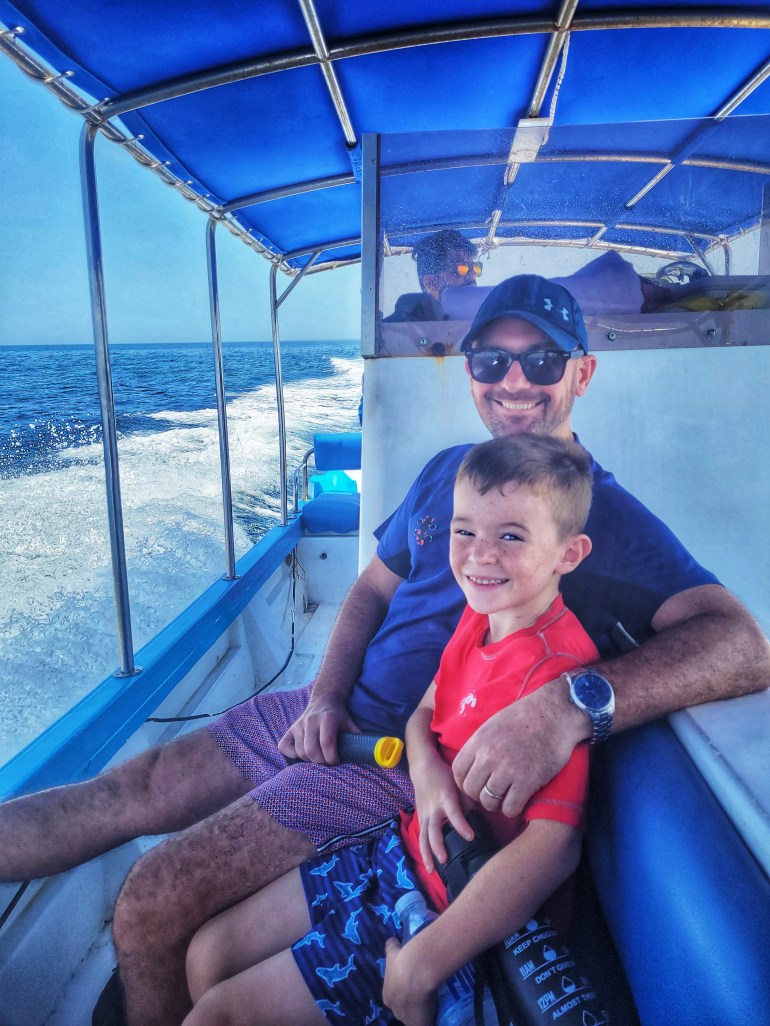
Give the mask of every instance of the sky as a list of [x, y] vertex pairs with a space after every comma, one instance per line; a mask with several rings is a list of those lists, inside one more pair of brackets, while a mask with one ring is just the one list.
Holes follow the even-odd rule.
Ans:
[[[72, 344], [92, 341], [78, 164], [79, 138], [82, 120], [40, 85], [27, 78], [9, 59], [0, 54], [0, 182], [3, 188], [0, 220], [0, 344]], [[210, 327], [205, 249], [206, 216], [137, 163], [117, 145], [97, 139], [97, 170], [103, 239], [110, 342], [163, 342], [210, 341]], [[306, 276], [279, 310], [281, 339], [351, 339], [360, 337], [360, 271], [358, 266]], [[222, 229], [216, 234], [223, 340], [228, 341], [270, 339], [268, 262]], [[291, 280], [279, 274], [279, 290]]]

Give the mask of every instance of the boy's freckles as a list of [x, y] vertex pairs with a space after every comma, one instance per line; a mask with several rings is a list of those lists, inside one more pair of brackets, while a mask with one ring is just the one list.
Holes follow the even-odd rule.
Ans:
[[482, 496], [468, 479], [462, 478], [456, 484], [454, 514], [451, 531], [450, 564], [470, 606], [476, 611], [510, 621], [514, 629], [534, 622], [557, 595], [559, 577], [557, 570], [564, 551], [549, 504], [529, 488], [507, 484], [502, 490], [493, 488]]

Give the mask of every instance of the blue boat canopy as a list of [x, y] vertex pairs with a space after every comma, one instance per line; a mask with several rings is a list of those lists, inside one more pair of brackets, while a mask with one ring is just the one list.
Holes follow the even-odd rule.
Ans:
[[[666, 3], [644, 0], [632, 7], [599, 1], [478, 0], [472, 5], [454, 0], [435, 2], [344, 3], [337, 0], [262, 0], [257, 4], [132, 0], [97, 4], [90, 0], [0, 0], [0, 48], [142, 162], [290, 274], [314, 260], [314, 270], [361, 259], [361, 141], [365, 134], [408, 135], [409, 160], [446, 168], [441, 193], [427, 172], [397, 179], [406, 190], [423, 189], [437, 208], [451, 200], [454, 222], [473, 227], [495, 223], [498, 243], [520, 231], [524, 220], [530, 238], [592, 239], [599, 230], [606, 245], [622, 247], [639, 242], [639, 226], [676, 223], [683, 191], [691, 198], [680, 230], [696, 234], [707, 251], [714, 237], [756, 226], [770, 169], [770, 133], [742, 115], [770, 115], [770, 12], [766, 5]], [[522, 119], [531, 132], [551, 131], [533, 160], [517, 162], [513, 142]], [[462, 152], [463, 132], [488, 129], [482, 151]], [[693, 252], [676, 234], [663, 241], [654, 235], [659, 250]], [[743, 185], [725, 188], [725, 175], [740, 162]], [[447, 223], [429, 204], [419, 206], [428, 220]], [[606, 125], [599, 151], [595, 133], [581, 126]], [[473, 190], [463, 182], [467, 164], [474, 165]], [[484, 188], [479, 188], [479, 162], [485, 161]], [[390, 158], [398, 163], [400, 144], [394, 141]], [[625, 224], [636, 225], [631, 244]]]

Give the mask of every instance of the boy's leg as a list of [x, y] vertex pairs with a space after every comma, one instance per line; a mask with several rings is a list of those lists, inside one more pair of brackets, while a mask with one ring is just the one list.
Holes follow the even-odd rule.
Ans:
[[184, 1026], [327, 1026], [327, 1019], [318, 1008], [299, 971], [290, 950], [286, 950], [208, 991], [184, 1021]]
[[196, 933], [187, 952], [187, 979], [191, 998], [195, 1004], [212, 987], [251, 968], [288, 948], [307, 933], [311, 924], [299, 869], [294, 869], [251, 896], [208, 921]]
[[0, 804], [0, 882], [17, 882], [62, 872], [134, 838], [183, 829], [237, 799], [252, 787], [207, 731], [200, 730], [148, 751], [90, 780], [47, 790]]

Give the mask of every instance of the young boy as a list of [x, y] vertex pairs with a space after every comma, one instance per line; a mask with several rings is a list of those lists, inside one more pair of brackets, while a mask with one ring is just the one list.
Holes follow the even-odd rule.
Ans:
[[[512, 932], [534, 914], [577, 866], [588, 773], [587, 746], [578, 747], [564, 770], [532, 798], [522, 816], [510, 819], [498, 812], [503, 796], [495, 791], [494, 773], [484, 786], [482, 807], [502, 848], [473, 879], [449, 908], [433, 859], [446, 860], [441, 828], [449, 821], [468, 840], [474, 835], [464, 815], [475, 804], [459, 794], [450, 765], [465, 740], [491, 715], [564, 672], [597, 659], [596, 648], [561, 600], [558, 581], [588, 555], [592, 544], [583, 531], [591, 500], [590, 458], [577, 444], [545, 436], [520, 435], [486, 441], [469, 452], [456, 476], [449, 562], [469, 604], [442, 658], [438, 674], [408, 723], [406, 734], [410, 773], [415, 786], [415, 808], [376, 840], [315, 858], [205, 925], [194, 938], [188, 956], [188, 975], [194, 1007], [184, 1026], [239, 1023], [250, 1026], [321, 1026], [325, 1023], [391, 1024], [395, 1017], [408, 1026], [428, 1026], [435, 1022], [434, 992], [440, 983], [466, 962]], [[398, 896], [419, 885], [442, 915], [401, 949], [397, 941], [398, 925], [393, 910]]]

